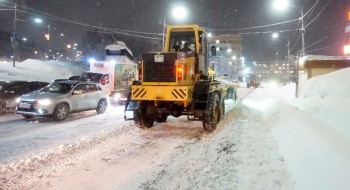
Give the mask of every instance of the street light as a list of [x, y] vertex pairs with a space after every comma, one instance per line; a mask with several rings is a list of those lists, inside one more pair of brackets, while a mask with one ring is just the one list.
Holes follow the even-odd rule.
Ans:
[[[46, 38], [48, 42], [47, 43], [47, 57], [49, 55], [50, 43], [50, 26], [48, 23], [47, 28], [48, 28], [48, 32], [49, 33], [45, 34], [45, 38]], [[36, 18], [33, 20], [37, 23], [41, 24], [43, 22], [42, 19], [38, 18]]]
[[272, 37], [276, 39], [277, 38], [281, 37], [282, 38], [287, 39], [287, 61], [288, 59], [287, 63], [289, 64], [290, 56], [290, 41], [288, 37], [281, 36], [277, 33], [274, 33], [273, 32]]
[[[289, 5], [290, 4], [286, 1], [288, 0], [275, 0], [274, 3], [274, 4], [276, 8], [285, 9], [289, 6], [293, 7], [301, 13], [301, 19], [300, 17], [302, 24], [301, 30], [302, 34], [302, 52], [301, 56], [305, 56], [305, 35], [304, 20], [304, 16], [303, 7], [299, 6]], [[296, 64], [296, 87], [295, 96], [297, 99], [298, 95], [298, 90], [299, 86], [298, 82], [299, 78], [299, 57], [298, 55], [298, 60]], [[276, 6], [281, 5], [285, 5], [283, 4], [287, 5], [285, 6], [276, 7]]]
[[302, 24], [301, 30], [302, 34], [302, 55], [300, 56], [305, 56], [305, 35], [304, 20], [304, 16], [303, 7], [300, 6], [290, 5], [288, 1], [286, 0], [274, 0], [273, 4], [276, 10], [280, 10], [281, 11], [285, 10], [289, 7], [292, 7], [299, 11], [301, 14], [301, 19], [300, 17]]
[[[187, 9], [184, 7], [182, 6], [178, 6], [176, 7], [172, 10], [172, 14], [173, 18], [175, 18], [177, 20], [182, 20], [186, 18], [188, 14]], [[165, 35], [166, 23], [166, 19], [164, 16], [163, 23], [163, 37], [162, 35], [163, 43], [162, 48], [164, 52], [165, 40]]]

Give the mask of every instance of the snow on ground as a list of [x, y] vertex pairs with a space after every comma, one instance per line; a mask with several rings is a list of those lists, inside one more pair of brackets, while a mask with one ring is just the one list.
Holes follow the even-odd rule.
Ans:
[[[5, 136], [0, 135], [0, 141], [4, 144], [17, 139], [18, 144], [7, 144], [22, 154], [12, 153], [9, 148], [1, 146], [0, 155], [11, 155], [14, 159], [0, 159], [5, 161], [0, 162], [0, 188], [7, 189], [299, 189], [340, 189], [349, 189], [350, 163], [349, 134], [350, 120], [346, 113], [350, 112], [349, 95], [350, 84], [345, 82], [350, 80], [350, 69], [345, 69], [309, 80], [300, 98], [294, 99], [296, 85], [292, 83], [272, 89], [268, 88], [251, 89], [238, 88], [239, 101], [226, 101], [227, 114], [214, 133], [204, 133], [200, 122], [187, 121], [186, 117], [174, 118], [170, 117], [166, 123], [157, 124], [149, 130], [138, 130], [132, 122], [122, 121], [117, 110], [123, 107], [109, 108], [110, 114], [96, 115], [90, 113], [84, 113], [60, 123], [36, 119], [23, 135], [18, 128], [14, 133], [4, 125], [27, 125], [23, 119], [6, 115], [1, 118], [6, 124], [0, 123], [0, 130], [6, 132]], [[30, 70], [38, 71], [37, 67], [26, 70], [23, 76], [33, 76]], [[0, 78], [7, 72], [0, 67]], [[60, 134], [59, 138], [52, 137], [55, 133]], [[54, 140], [42, 138], [51, 136]], [[37, 131], [32, 134], [29, 130]]]

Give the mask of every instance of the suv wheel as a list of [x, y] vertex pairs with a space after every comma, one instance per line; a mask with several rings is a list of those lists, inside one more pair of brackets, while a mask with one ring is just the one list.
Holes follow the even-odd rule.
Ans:
[[68, 112], [68, 107], [64, 104], [60, 104], [56, 106], [53, 113], [53, 119], [56, 121], [61, 121], [65, 119], [66, 119], [67, 116], [69, 111]]
[[96, 112], [99, 114], [101, 114], [105, 112], [107, 107], [107, 101], [105, 100], [100, 100], [96, 109]]

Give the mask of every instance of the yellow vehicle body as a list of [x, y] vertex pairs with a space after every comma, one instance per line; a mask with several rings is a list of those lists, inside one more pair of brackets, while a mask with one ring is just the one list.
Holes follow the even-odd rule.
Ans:
[[[204, 130], [209, 132], [214, 130], [217, 124], [224, 113], [223, 93], [219, 81], [214, 81], [215, 72], [209, 68], [208, 49], [215, 50], [215, 47], [209, 48], [209, 38], [202, 28], [197, 25], [178, 25], [174, 26], [167, 26], [166, 38], [165, 43], [164, 52], [152, 52], [143, 54], [141, 63], [142, 77], [142, 82], [131, 86], [130, 101], [137, 103], [137, 107], [133, 109], [135, 124], [141, 128], [153, 126], [153, 121], [164, 122], [168, 116], [179, 117], [182, 115], [187, 115], [189, 120], [202, 120], [203, 124]], [[128, 102], [126, 108], [128, 107]]]

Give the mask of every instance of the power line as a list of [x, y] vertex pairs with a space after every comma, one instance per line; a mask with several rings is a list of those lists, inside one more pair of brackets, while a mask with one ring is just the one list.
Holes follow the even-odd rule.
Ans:
[[143, 38], [157, 40], [161, 40], [160, 38], [156, 38], [152, 37], [143, 36], [132, 34], [125, 33], [121, 32], [119, 32], [113, 31], [115, 32], [109, 31], [111, 32], [105, 31], [98, 31], [88, 30], [84, 30], [86, 31], [100, 33], [113, 34], [113, 33], [126, 35], [131, 36]]
[[[134, 31], [128, 30], [116, 29], [103, 27], [97, 26], [92, 25], [83, 23], [76, 21], [71, 20], [61, 17], [56, 16], [51, 14], [45, 13], [37, 10], [22, 6], [18, 6], [35, 12], [37, 12], [48, 16], [42, 16], [48, 18], [55, 20], [56, 20], [73, 24], [77, 24], [79, 25], [91, 27], [101, 29], [114, 30], [124, 32], [137, 33], [141, 34], [154, 35], [161, 35], [163, 34], [155, 33], [146, 32]], [[20, 10], [23, 12], [29, 14], [35, 15], [34, 13], [30, 13], [26, 11]]]
[[309, 51], [307, 51], [307, 53], [312, 52], [318, 51], [321, 50], [330, 48], [338, 45], [342, 44], [344, 43], [338, 42], [340, 43], [336, 43], [332, 45], [325, 47], [313, 50]]
[[304, 28], [308, 27], [311, 23], [317, 19], [325, 9], [327, 6], [328, 8], [329, 3], [330, 5], [331, 0], [328, 1], [328, 2], [319, 13], [315, 16], [313, 20], [308, 23]]
[[267, 27], [279, 25], [288, 23], [293, 22], [298, 20], [300, 19], [294, 19], [292, 20], [286, 21], [272, 24], [259, 26], [253, 27], [244, 28], [236, 29], [209, 29], [212, 30], [243, 30], [254, 29]]

